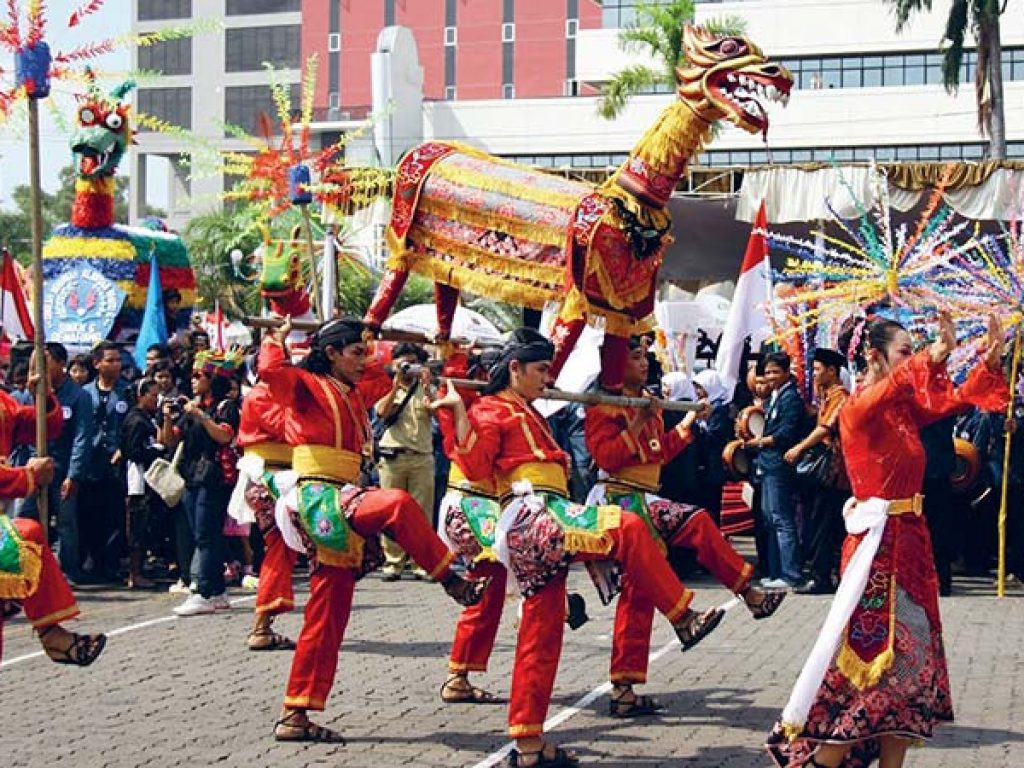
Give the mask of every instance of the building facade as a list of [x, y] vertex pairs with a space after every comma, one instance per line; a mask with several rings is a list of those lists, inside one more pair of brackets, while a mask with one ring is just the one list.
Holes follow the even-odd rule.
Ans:
[[168, 219], [173, 228], [182, 226], [190, 216], [217, 206], [226, 181], [220, 175], [193, 168], [182, 156], [188, 157], [200, 144], [241, 151], [252, 148], [229, 136], [234, 126], [254, 135], [259, 113], [275, 114], [264, 61], [273, 65], [279, 81], [292, 84], [293, 102], [297, 99], [301, 68], [301, 0], [131, 0], [134, 33], [143, 33], [164, 27], [215, 21], [193, 36], [135, 49], [132, 64], [137, 69], [163, 72], [157, 83], [140, 87], [136, 99], [137, 109], [193, 133], [194, 142], [141, 130], [130, 157], [132, 182], [131, 215], [133, 222], [146, 203], [147, 172], [151, 159], [160, 158], [169, 164]]

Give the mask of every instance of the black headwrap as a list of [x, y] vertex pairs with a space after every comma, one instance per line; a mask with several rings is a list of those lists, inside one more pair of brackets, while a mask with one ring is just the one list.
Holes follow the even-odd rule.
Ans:
[[525, 363], [553, 360], [555, 349], [551, 342], [534, 329], [524, 327], [515, 330], [502, 348], [497, 360], [489, 369], [489, 381], [482, 391], [484, 395], [494, 394], [508, 387], [510, 383], [509, 365], [513, 360]]
[[365, 326], [361, 320], [351, 317], [344, 317], [331, 320], [323, 324], [312, 336], [310, 342], [310, 352], [302, 364], [306, 369], [313, 373], [330, 373], [331, 365], [326, 354], [326, 349], [329, 345], [339, 351], [345, 347], [362, 342]]
[[819, 362], [823, 365], [833, 367], [840, 371], [847, 366], [847, 360], [838, 352], [829, 348], [819, 347], [814, 350], [812, 358], [812, 362]]

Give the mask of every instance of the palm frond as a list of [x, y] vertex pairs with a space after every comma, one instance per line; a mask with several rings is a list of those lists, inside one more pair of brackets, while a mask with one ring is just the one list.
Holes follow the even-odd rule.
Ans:
[[931, 11], [932, 7], [932, 0], [882, 0], [888, 5], [892, 6], [896, 21], [896, 28], [897, 32], [901, 32], [908, 22], [911, 16], [916, 12], [924, 10]]
[[602, 97], [598, 104], [598, 113], [606, 119], [612, 120], [620, 114], [629, 98], [643, 90], [665, 82], [665, 75], [649, 67], [642, 65], [633, 65], [617, 72], [612, 80], [605, 84], [602, 89]]
[[704, 29], [713, 34], [719, 36], [730, 36], [745, 35], [747, 30], [747, 21], [742, 17], [734, 15], [712, 17], [701, 24]]

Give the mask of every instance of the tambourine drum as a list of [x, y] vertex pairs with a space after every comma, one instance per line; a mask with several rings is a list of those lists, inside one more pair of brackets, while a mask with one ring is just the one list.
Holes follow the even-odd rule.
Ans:
[[729, 474], [733, 480], [743, 480], [749, 477], [751, 470], [751, 461], [749, 456], [743, 446], [741, 440], [735, 440], [728, 443], [724, 448], [722, 457], [723, 463]]
[[955, 467], [950, 477], [953, 489], [959, 492], [965, 492], [971, 489], [978, 478], [981, 468], [980, 459], [976, 448], [970, 441], [960, 438], [954, 438], [954, 445], [956, 461]]
[[738, 420], [738, 433], [746, 439], [749, 440], [761, 437], [763, 435], [766, 423], [766, 417], [763, 408], [759, 406], [748, 406], [739, 413]]

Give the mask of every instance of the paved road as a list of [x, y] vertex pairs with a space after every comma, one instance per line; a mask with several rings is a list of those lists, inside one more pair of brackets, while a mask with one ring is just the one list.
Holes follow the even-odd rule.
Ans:
[[[479, 766], [495, 764], [504, 745], [504, 707], [445, 706], [437, 696], [446, 671], [444, 661], [457, 611], [438, 586], [412, 581], [387, 584], [372, 576], [361, 583], [334, 690], [322, 722], [345, 732], [347, 747], [276, 744], [270, 736], [291, 657], [290, 653], [248, 653], [243, 645], [251, 617], [252, 597], [238, 591], [236, 608], [229, 614], [178, 620], [169, 613], [176, 600], [168, 595], [95, 590], [79, 593], [84, 615], [75, 628], [123, 629], [111, 638], [104, 656], [87, 671], [57, 666], [40, 657], [22, 658], [39, 647], [22, 619], [7, 625], [0, 692], [4, 710], [3, 763], [7, 766], [352, 766]], [[606, 696], [567, 710], [605, 682], [612, 612], [589, 599], [592, 621], [580, 631], [568, 634], [550, 716], [566, 716], [550, 735], [577, 750], [585, 764], [624, 767], [748, 768], [770, 764], [758, 746], [783, 704], [829, 603], [825, 597], [791, 597], [773, 620], [754, 623], [741, 608], [731, 611], [715, 635], [695, 650], [680, 655], [666, 623], [656, 623], [649, 691], [669, 706], [663, 718], [640, 721], [611, 720], [605, 716]], [[908, 764], [914, 768], [1020, 768], [1024, 761], [1024, 592], [996, 601], [988, 584], [961, 582], [957, 586], [966, 594], [941, 601], [958, 718], [926, 749], [912, 751]], [[515, 635], [513, 606], [509, 604], [490, 671], [478, 681], [498, 693], [507, 694]], [[698, 606], [722, 602], [729, 596], [714, 584], [697, 581]], [[296, 635], [301, 619], [296, 613], [277, 622], [280, 630]], [[573, 576], [582, 592], [592, 594], [582, 576]]]

